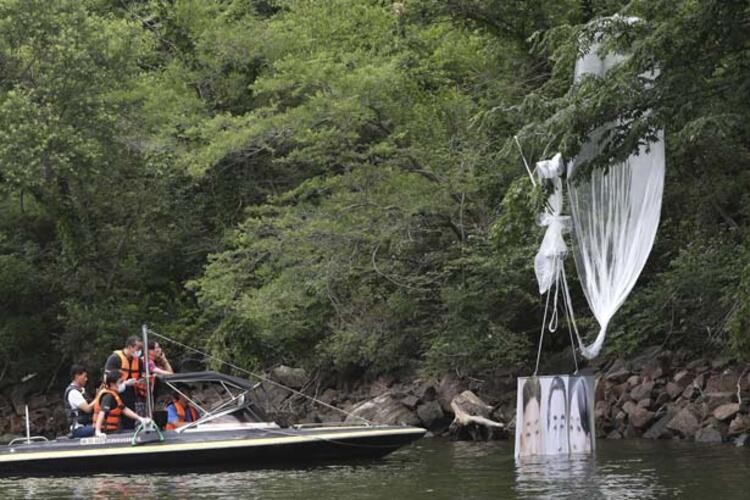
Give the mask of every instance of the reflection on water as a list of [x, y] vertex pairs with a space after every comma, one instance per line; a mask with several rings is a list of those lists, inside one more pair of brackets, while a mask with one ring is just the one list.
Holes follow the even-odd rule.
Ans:
[[473, 499], [496, 498], [583, 498], [587, 500], [602, 498], [746, 498], [750, 487], [750, 450], [723, 446], [707, 447], [689, 443], [634, 441], [599, 441], [596, 457], [540, 457], [516, 463], [513, 458], [512, 444], [508, 442], [480, 443], [452, 442], [435, 439], [425, 439], [382, 460], [344, 465], [324, 465], [306, 468], [255, 470], [247, 472], [119, 475], [98, 475], [75, 477], [26, 478], [0, 478], [0, 498], [185, 498], [189, 496], [206, 498], [321, 499], [433, 499], [452, 498]]

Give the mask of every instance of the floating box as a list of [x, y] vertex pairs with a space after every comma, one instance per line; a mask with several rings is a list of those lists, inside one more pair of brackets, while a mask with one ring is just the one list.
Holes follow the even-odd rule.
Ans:
[[595, 449], [594, 408], [595, 376], [557, 375], [553, 376], [523, 377], [518, 379], [515, 452], [515, 458], [543, 455], [562, 455], [584, 453], [592, 453]]

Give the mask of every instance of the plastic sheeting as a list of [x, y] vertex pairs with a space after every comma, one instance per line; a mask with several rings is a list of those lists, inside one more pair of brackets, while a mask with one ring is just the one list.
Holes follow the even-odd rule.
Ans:
[[[653, 246], [660, 217], [665, 171], [665, 157], [663, 132], [658, 132], [658, 140], [643, 146], [623, 163], [612, 165], [607, 169], [592, 169], [588, 179], [576, 179], [576, 166], [594, 157], [600, 151], [600, 140], [603, 130], [592, 134], [578, 156], [568, 167], [568, 191], [574, 239], [574, 256], [581, 283], [588, 303], [600, 326], [600, 330], [594, 342], [588, 346], [578, 337], [581, 351], [584, 357], [591, 359], [597, 356], [604, 342], [609, 322], [631, 292]], [[576, 81], [588, 73], [600, 76], [624, 59], [618, 56], [601, 57], [598, 53], [599, 45], [595, 44], [576, 64]]]
[[564, 166], [560, 153], [550, 160], [543, 161], [536, 163], [536, 172], [540, 179], [546, 179], [553, 183], [553, 192], [548, 198], [544, 213], [540, 216], [539, 224], [546, 228], [545, 236], [536, 255], [534, 264], [536, 277], [539, 285], [539, 293], [544, 294], [558, 281], [563, 262], [568, 253], [568, 248], [562, 235], [570, 231], [570, 217], [562, 215], [563, 203], [562, 182], [561, 177], [564, 171]]

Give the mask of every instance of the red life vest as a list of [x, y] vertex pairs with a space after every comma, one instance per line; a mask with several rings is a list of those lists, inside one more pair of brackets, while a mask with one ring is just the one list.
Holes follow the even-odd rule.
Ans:
[[174, 405], [174, 406], [178, 416], [178, 420], [174, 422], [167, 423], [165, 430], [174, 430], [183, 425], [187, 423], [186, 419], [186, 415], [189, 410], [191, 418], [189, 422], [195, 422], [199, 416], [197, 411], [191, 405], [187, 404], [185, 408], [179, 401], [173, 401], [169, 404]]
[[116, 403], [116, 407], [111, 409], [106, 413], [102, 428], [101, 430], [106, 433], [119, 431], [122, 416], [125, 405], [117, 392], [104, 388], [97, 395], [94, 401], [94, 423], [98, 419], [98, 415], [102, 411], [101, 403], [101, 399], [104, 394], [108, 394], [112, 395]]

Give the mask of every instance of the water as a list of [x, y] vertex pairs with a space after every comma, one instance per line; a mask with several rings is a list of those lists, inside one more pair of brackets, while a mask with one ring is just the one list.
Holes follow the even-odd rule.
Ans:
[[379, 461], [305, 468], [206, 474], [101, 475], [79, 477], [27, 478], [0, 478], [0, 498], [159, 498], [336, 499], [389, 499], [572, 498], [590, 500], [601, 498], [714, 498], [719, 499], [750, 498], [750, 449], [735, 448], [728, 445], [704, 446], [692, 443], [653, 441], [599, 441], [596, 458], [549, 459], [518, 465], [514, 462], [511, 442], [476, 443], [453, 442], [437, 439], [424, 439]]

